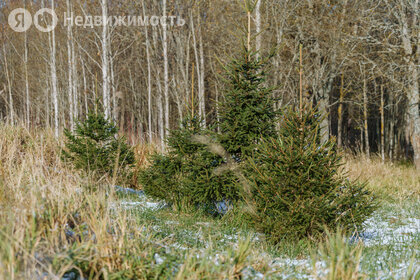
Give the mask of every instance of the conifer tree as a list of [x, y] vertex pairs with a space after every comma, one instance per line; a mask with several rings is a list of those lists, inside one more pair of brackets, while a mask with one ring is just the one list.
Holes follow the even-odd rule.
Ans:
[[238, 59], [233, 59], [226, 68], [226, 81], [228, 84], [228, 90], [224, 96], [224, 101], [219, 104], [220, 116], [220, 133], [219, 138], [221, 143], [229, 153], [239, 158], [243, 155], [250, 155], [255, 146], [264, 138], [275, 136], [275, 127], [276, 113], [274, 109], [274, 101], [272, 97], [272, 89], [265, 86], [266, 73], [264, 71], [267, 62], [271, 56], [264, 58], [260, 58], [254, 53], [245, 47], [244, 48]]
[[90, 173], [94, 173], [100, 176], [106, 175], [119, 177], [123, 181], [130, 176], [130, 169], [133, 165], [135, 160], [133, 149], [127, 144], [125, 138], [117, 136], [118, 130], [117, 126], [113, 122], [106, 119], [103, 113], [90, 112], [85, 120], [77, 123], [74, 132], [66, 129], [64, 131], [66, 138], [65, 148], [63, 150], [63, 159], [73, 163], [76, 168], [85, 170]]
[[167, 140], [168, 150], [167, 154], [156, 154], [151, 157], [151, 164], [148, 168], [141, 171], [139, 175], [139, 179], [146, 193], [156, 198], [164, 200], [180, 208], [185, 205], [194, 206], [201, 205], [211, 207], [215, 202], [224, 200], [235, 201], [239, 198], [236, 180], [232, 173], [228, 172], [220, 175], [214, 174], [214, 169], [224, 163], [224, 159], [208, 151], [205, 145], [198, 143], [193, 140], [193, 135], [207, 135], [214, 138], [214, 134], [204, 128], [202, 119], [196, 116], [190, 116], [183, 121], [179, 128], [172, 130]]
[[336, 148], [334, 138], [322, 144], [319, 126], [323, 118], [311, 110], [301, 113], [290, 110], [285, 115], [278, 137], [265, 140], [247, 161], [244, 171], [252, 187], [252, 197], [245, 197], [249, 207], [248, 216], [256, 229], [266, 234], [268, 239], [276, 243], [283, 239], [290, 239], [310, 237], [316, 237], [323, 233], [325, 229], [334, 231], [338, 225], [349, 230], [360, 229], [364, 220], [370, 215], [375, 208], [374, 197], [365, 189], [365, 185], [347, 180], [342, 172], [342, 159]]

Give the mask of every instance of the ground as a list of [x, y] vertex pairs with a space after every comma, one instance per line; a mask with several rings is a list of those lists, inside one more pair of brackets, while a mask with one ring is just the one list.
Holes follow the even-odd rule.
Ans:
[[[327, 268], [326, 262], [322, 261], [311, 255], [315, 249], [308, 249], [309, 244], [282, 244], [277, 248], [271, 248], [264, 240], [264, 236], [249, 229], [231, 225], [230, 217], [216, 218], [210, 218], [204, 214], [175, 214], [171, 208], [167, 208], [163, 202], [157, 202], [149, 199], [143, 195], [120, 196], [116, 203], [109, 205], [113, 211], [123, 211], [136, 218], [138, 224], [152, 228], [157, 239], [166, 240], [160, 245], [164, 249], [161, 254], [155, 253], [156, 265], [165, 265], [170, 264], [175, 270], [186, 261], [175, 256], [191, 256], [209, 261], [221, 266], [230, 255], [230, 250], [235, 250], [249, 239], [250, 246], [247, 252], [248, 258], [244, 265], [243, 275], [245, 279], [311, 279], [322, 278]], [[420, 201], [409, 201], [404, 205], [393, 203], [385, 203], [365, 224], [365, 229], [357, 236], [350, 237], [348, 241], [350, 247], [359, 241], [363, 249], [361, 261], [361, 273], [372, 279], [405, 279], [409, 278], [410, 267], [420, 266], [418, 260], [420, 256]]]

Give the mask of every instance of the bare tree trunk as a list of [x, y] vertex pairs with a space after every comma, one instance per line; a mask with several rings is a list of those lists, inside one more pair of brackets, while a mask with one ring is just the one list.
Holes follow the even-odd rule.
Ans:
[[201, 113], [203, 120], [203, 126], [206, 127], [206, 118], [205, 97], [205, 70], [204, 63], [205, 65], [204, 52], [203, 41], [202, 36], [200, 18], [200, 14], [199, 16], [199, 42], [200, 62], [200, 77], [199, 84], [200, 82], [199, 100], [199, 104]]
[[[72, 28], [71, 24], [68, 24], [67, 29], [67, 43], [68, 65], [68, 89], [69, 109], [69, 113], [70, 127], [71, 131], [74, 131], [74, 111], [73, 82], [73, 71], [72, 62], [73, 64], [72, 56], [73, 52], [72, 51], [72, 43], [71, 45], [72, 37]], [[70, 14], [71, 12], [70, 4], [70, 0], [66, 0], [67, 6], [67, 14]]]
[[217, 84], [215, 84], [216, 103], [216, 116], [217, 128], [217, 132], [220, 133], [220, 122], [219, 105], [219, 93]]
[[159, 116], [159, 126], [160, 132], [161, 148], [163, 152], [165, 149], [165, 141], [164, 126], [163, 107], [162, 101], [162, 97], [160, 94], [159, 97], [157, 99], [157, 104]]
[[[247, 51], [251, 51], [251, 7], [247, 7], [247, 19], [248, 17], [247, 26]], [[250, 3], [249, 1], [248, 3]]]
[[[166, 23], [164, 24], [163, 25], [163, 44], [164, 66], [164, 88], [165, 110], [165, 132], [168, 133], [170, 128], [169, 121], [169, 88], [168, 59], [168, 52], [167, 31], [167, 23]], [[166, 0], [163, 0], [163, 16], [166, 17]]]
[[[57, 77], [56, 64], [56, 51], [55, 32], [53, 29], [50, 33], [50, 37], [51, 41], [50, 40], [51, 52], [51, 59], [50, 63], [51, 73], [51, 77], [52, 93], [54, 109], [54, 125], [55, 137], [58, 138], [59, 136], [59, 116], [58, 95]], [[54, 10], [55, 4], [54, 5], [54, 0], [52, 0], [51, 3], [51, 9]]]
[[256, 41], [256, 46], [257, 58], [261, 57], [260, 56], [261, 44], [262, 37], [261, 39], [261, 4], [262, 0], [257, 0], [256, 6], [255, 9], [256, 9], [255, 14], [256, 34], [257, 32]]
[[389, 148], [388, 152], [389, 154], [389, 159], [392, 161], [394, 158], [394, 115], [394, 107], [393, 94], [390, 94], [390, 98], [389, 102], [390, 108], [390, 116], [389, 121], [390, 119], [389, 126], [389, 132], [388, 136]]
[[[148, 29], [149, 28], [145, 27], [146, 47], [147, 68], [148, 74], [147, 82], [148, 92], [148, 131], [149, 141], [150, 145], [153, 141], [152, 124], [152, 78], [151, 67], [150, 52], [149, 47], [150, 41], [149, 43]], [[146, 14], [145, 9], [146, 9], [145, 5], [144, 0], [142, 1], [143, 11], [143, 15], [145, 18]]]
[[[24, 57], [25, 77], [25, 82], [26, 102], [26, 122], [28, 129], [30, 126], [30, 97], [29, 88], [28, 69], [28, 48], [27, 37], [27, 33], [25, 30], [24, 39]], [[26, 0], [24, 2], [24, 6], [26, 10]]]
[[[163, 99], [163, 91], [161, 83], [160, 67], [156, 67], [156, 82], [158, 89], [158, 96], [156, 100], [157, 107], [158, 111], [158, 116], [156, 128], [159, 132], [160, 139], [161, 143], [161, 148], [163, 152], [165, 149], [165, 129]], [[157, 49], [157, 43], [158, 37], [156, 28], [154, 28], [152, 33], [153, 43], [154, 48]]]
[[83, 80], [83, 93], [85, 109], [85, 114], [87, 115], [89, 110], [88, 107], [88, 102], [87, 93], [88, 95], [87, 86], [87, 81], [85, 68], [85, 64], [83, 59], [82, 59], [81, 55], [79, 55], [81, 63], [82, 72]]
[[[335, 76], [334, 71], [330, 71], [332, 72], [329, 76], [325, 84], [321, 82], [320, 89], [320, 93], [318, 97], [318, 104], [321, 114], [324, 114], [324, 118], [322, 120], [320, 125], [321, 137], [321, 143], [325, 143], [329, 140], [330, 134], [329, 110], [330, 106], [330, 95], [332, 88]], [[335, 65], [335, 55], [333, 55], [332, 60], [332, 64]], [[321, 60], [321, 56], [319, 56], [319, 65], [322, 66]]]
[[322, 143], [326, 143], [329, 139], [329, 129], [328, 112], [329, 94], [327, 94], [324, 89], [323, 92], [324, 92], [318, 101], [319, 103], [319, 109], [322, 115], [324, 113], [324, 117], [320, 125], [321, 137], [321, 141]]
[[5, 63], [6, 77], [8, 85], [9, 105], [8, 103], [9, 111], [9, 121], [12, 126], [14, 123], [14, 108], [13, 103], [12, 88], [10, 76], [9, 72], [8, 61], [7, 59], [8, 55], [6, 52], [5, 44], [3, 44], [3, 51]]
[[79, 100], [78, 79], [78, 74], [77, 69], [75, 48], [73, 31], [72, 33], [71, 31], [71, 47], [72, 55], [71, 53], [72, 61], [71, 63], [72, 67], [72, 76], [73, 80], [72, 80], [73, 100], [73, 106], [74, 120], [77, 120], [79, 117]]
[[[204, 117], [201, 105], [201, 93], [203, 92], [201, 88], [202, 85], [201, 80], [201, 75], [202, 75], [200, 66], [200, 62], [197, 47], [196, 37], [193, 17], [193, 13], [191, 11], [191, 25], [193, 37], [193, 43], [194, 51], [196, 66], [198, 85], [198, 93], [199, 107], [198, 105], [200, 119], [201, 118], [205, 118]], [[195, 105], [194, 99], [192, 99], [192, 109], [193, 107], [194, 109]]]
[[337, 144], [339, 148], [342, 148], [342, 138], [343, 118], [343, 109], [344, 89], [344, 74], [341, 74], [341, 78], [340, 93], [338, 111], [338, 125], [337, 140]]
[[383, 163], [385, 160], [385, 144], [384, 125], [384, 120], [385, 122], [384, 115], [384, 88], [382, 83], [380, 87], [381, 92], [380, 95], [381, 95], [380, 112], [381, 121], [380, 126], [381, 145], [381, 156]]
[[102, 36], [102, 69], [103, 91], [103, 103], [105, 118], [109, 118], [111, 113], [110, 102], [110, 88], [109, 65], [109, 60], [108, 53], [109, 55], [108, 37], [109, 35], [107, 21], [108, 15], [107, 0], [102, 0], [101, 4], [102, 8], [103, 25]]
[[365, 151], [368, 158], [370, 157], [369, 139], [368, 128], [368, 106], [367, 87], [367, 82], [366, 77], [364, 77], [363, 84], [363, 118], [364, 126], [365, 146]]
[[112, 116], [114, 121], [118, 124], [119, 122], [119, 114], [120, 110], [119, 105], [120, 98], [117, 95], [117, 88], [115, 83], [116, 83], [114, 72], [114, 57], [112, 53], [112, 45], [110, 35], [108, 37], [108, 53], [109, 61], [110, 83], [110, 94], [109, 99], [111, 104], [111, 98], [112, 100]]
[[414, 153], [414, 163], [417, 169], [420, 170], [420, 131], [419, 98], [419, 94], [418, 71], [414, 61], [410, 61], [410, 70], [412, 77], [412, 87], [410, 93], [408, 97], [409, 103], [409, 111], [408, 109], [409, 114], [410, 132], [410, 138]]
[[[51, 122], [50, 118], [51, 114], [50, 109], [50, 98], [49, 100], [50, 90], [49, 79], [46, 78], [45, 81], [45, 90], [44, 88], [45, 104], [46, 120], [45, 122], [47, 127], [50, 128], [51, 128]], [[48, 64], [46, 64], [46, 68], [45, 73], [48, 73]], [[43, 5], [43, 2], [42, 3]]]
[[[408, 61], [408, 67], [410, 78], [410, 88], [408, 94], [408, 111], [407, 109], [408, 128], [410, 139], [414, 154], [414, 163], [417, 169], [420, 170], [420, 120], [419, 103], [420, 99], [419, 94], [419, 84], [418, 65], [416, 65], [416, 61], [420, 56], [420, 32], [418, 29], [419, 19], [418, 21], [419, 0], [412, 1], [413, 9], [411, 23], [413, 27], [411, 31], [409, 29], [409, 21], [406, 15], [405, 2], [402, 0], [400, 2], [400, 16], [401, 24], [402, 42], [405, 54]], [[417, 48], [413, 46], [417, 44]], [[413, 40], [415, 43], [411, 44]]]

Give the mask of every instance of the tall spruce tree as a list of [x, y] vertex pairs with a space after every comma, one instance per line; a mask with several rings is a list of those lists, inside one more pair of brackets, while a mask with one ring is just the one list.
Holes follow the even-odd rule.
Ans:
[[221, 143], [229, 153], [239, 158], [243, 155], [250, 155], [255, 146], [265, 138], [275, 136], [275, 129], [276, 113], [274, 109], [274, 101], [272, 95], [272, 89], [265, 86], [266, 73], [264, 72], [267, 62], [271, 56], [261, 58], [254, 52], [244, 47], [242, 52], [238, 58], [231, 61], [226, 68], [226, 81], [228, 85], [228, 91], [225, 93], [223, 102], [219, 103], [220, 117], [220, 132], [219, 139]]

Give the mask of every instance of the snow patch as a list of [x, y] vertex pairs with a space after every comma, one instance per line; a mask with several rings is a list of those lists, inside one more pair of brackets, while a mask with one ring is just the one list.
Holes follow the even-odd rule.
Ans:
[[396, 245], [404, 245], [404, 243], [411, 242], [416, 236], [419, 237], [420, 233], [420, 219], [416, 218], [408, 218], [404, 219], [396, 218], [392, 216], [385, 219], [381, 219], [377, 214], [369, 219], [365, 223], [365, 230], [356, 239], [362, 241], [366, 247], [381, 245], [387, 245], [391, 244]]
[[154, 258], [157, 265], [158, 265], [162, 264], [165, 260], [164, 258], [159, 255], [160, 254], [155, 253]]

